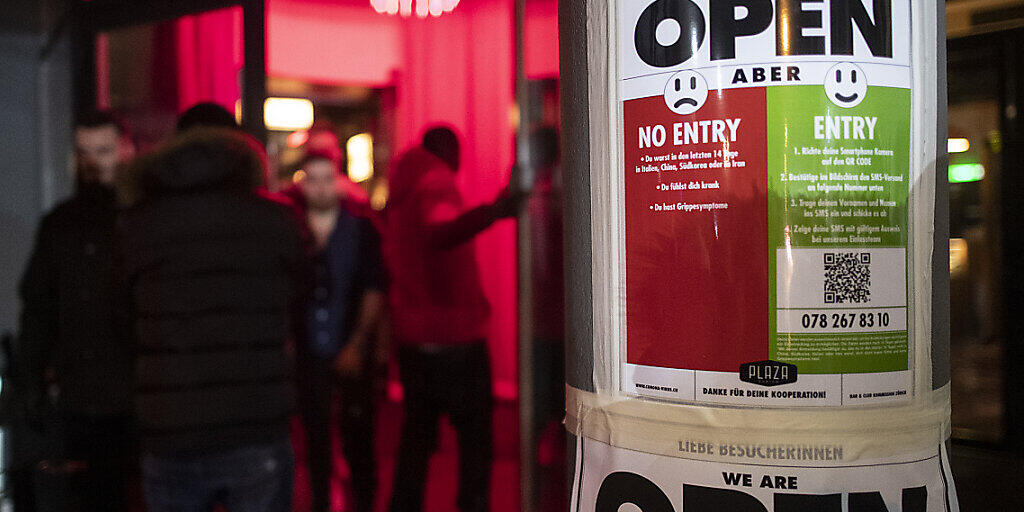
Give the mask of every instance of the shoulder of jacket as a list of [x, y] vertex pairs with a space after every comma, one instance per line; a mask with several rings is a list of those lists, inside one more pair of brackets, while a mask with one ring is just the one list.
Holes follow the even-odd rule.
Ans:
[[80, 200], [75, 196], [71, 196], [58, 203], [49, 210], [44, 217], [44, 219], [58, 219], [63, 217], [76, 215], [76, 210], [80, 209]]
[[57, 204], [44, 215], [40, 222], [40, 231], [47, 231], [60, 230], [77, 222], [81, 217], [81, 207], [75, 197], [71, 197]]

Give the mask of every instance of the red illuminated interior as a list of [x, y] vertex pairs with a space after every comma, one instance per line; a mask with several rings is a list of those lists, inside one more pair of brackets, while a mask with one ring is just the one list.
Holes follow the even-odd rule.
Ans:
[[[471, 204], [491, 200], [507, 183], [514, 156], [514, 0], [480, 0], [462, 3], [450, 14], [422, 19], [377, 14], [366, 0], [268, 0], [267, 5], [267, 75], [322, 84], [394, 87], [396, 93], [395, 116], [395, 149], [401, 152], [417, 143], [424, 127], [437, 121], [451, 124], [461, 133], [463, 146], [463, 167], [459, 174], [459, 185]], [[243, 64], [241, 10], [236, 8], [180, 18], [173, 24], [178, 112], [199, 101], [212, 101], [232, 110], [239, 95], [239, 74]], [[496, 396], [510, 399], [516, 396], [516, 248], [513, 222], [505, 220], [478, 237], [476, 243], [486, 292], [493, 306], [491, 345]], [[527, 4], [524, 32], [526, 69], [530, 78], [558, 77], [557, 0], [530, 0]]]

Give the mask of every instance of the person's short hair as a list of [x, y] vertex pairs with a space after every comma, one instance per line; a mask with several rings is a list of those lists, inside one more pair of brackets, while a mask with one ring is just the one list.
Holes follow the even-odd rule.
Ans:
[[458, 137], [455, 132], [451, 127], [444, 125], [438, 125], [430, 128], [424, 133], [422, 144], [427, 151], [445, 162], [454, 170], [458, 168], [459, 164], [459, 153], [460, 149], [459, 144]]
[[205, 188], [225, 190], [253, 190], [264, 185], [267, 166], [267, 156], [263, 147], [255, 138], [241, 130], [218, 127], [199, 126], [172, 139], [157, 151], [140, 159], [135, 174], [136, 184], [126, 183], [126, 187], [135, 187], [145, 197]]
[[336, 152], [332, 152], [325, 149], [318, 148], [307, 150], [299, 161], [298, 164], [298, 168], [301, 169], [305, 168], [308, 164], [315, 161], [324, 160], [328, 161], [336, 165], [340, 169], [341, 162]]
[[223, 128], [240, 129], [233, 115], [225, 108], [215, 103], [209, 102], [203, 102], [192, 106], [180, 115], [177, 121], [176, 130], [178, 134], [195, 127]]
[[92, 129], [110, 126], [115, 128], [119, 136], [124, 138], [131, 139], [131, 133], [127, 125], [123, 119], [112, 111], [100, 109], [82, 112], [77, 115], [75, 121], [75, 128], [88, 128]]

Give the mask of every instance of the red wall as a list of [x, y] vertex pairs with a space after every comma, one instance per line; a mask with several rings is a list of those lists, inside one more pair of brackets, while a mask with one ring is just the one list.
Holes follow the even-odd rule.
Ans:
[[181, 112], [199, 102], [216, 102], [232, 112], [236, 101], [240, 96], [239, 77], [243, 65], [242, 32], [242, 10], [238, 6], [193, 16], [185, 16], [176, 21], [173, 29], [176, 60], [177, 110]]
[[390, 83], [393, 71], [401, 66], [403, 52], [400, 19], [375, 13], [367, 0], [268, 0], [267, 5], [267, 73], [272, 76], [307, 80], [312, 82], [383, 87]]
[[526, 4], [524, 27], [524, 59], [525, 71], [529, 79], [552, 78], [557, 78], [559, 74], [557, 0], [528, 0]]
[[[514, 88], [511, 2], [466, 2], [461, 3], [453, 13], [436, 19], [407, 19], [403, 25], [404, 64], [397, 75], [396, 146], [403, 149], [417, 144], [425, 126], [438, 122], [450, 123], [459, 130], [463, 143], [463, 166], [459, 174], [459, 185], [471, 204], [492, 199], [506, 185], [513, 161], [513, 126], [510, 119]], [[476, 243], [485, 289], [493, 307], [491, 346], [496, 393], [500, 396], [514, 396], [516, 377], [516, 254], [514, 227], [511, 221], [505, 221], [478, 236]]]

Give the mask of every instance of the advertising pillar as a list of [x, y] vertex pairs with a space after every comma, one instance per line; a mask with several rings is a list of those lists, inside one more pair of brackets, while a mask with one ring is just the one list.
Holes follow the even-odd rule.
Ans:
[[891, 0], [590, 0], [562, 3], [560, 17], [564, 110], [569, 284], [567, 426], [575, 439], [572, 510], [618, 511], [626, 503], [646, 512], [752, 511], [922, 512], [959, 510], [945, 450], [949, 436], [948, 333], [948, 222], [943, 202], [946, 185], [943, 3]]

